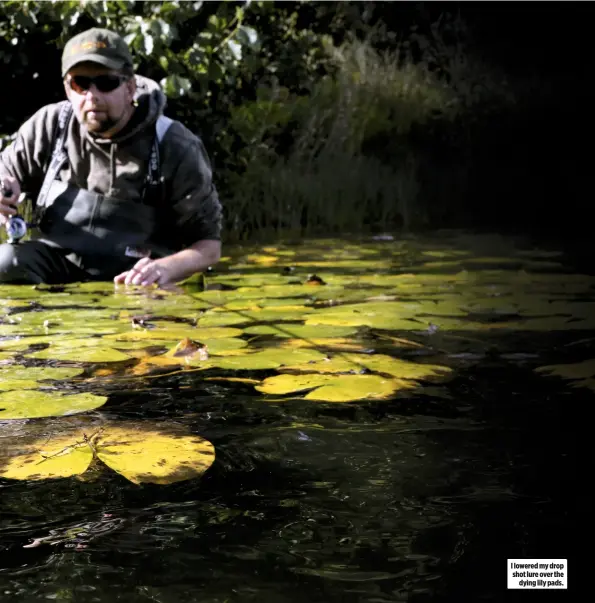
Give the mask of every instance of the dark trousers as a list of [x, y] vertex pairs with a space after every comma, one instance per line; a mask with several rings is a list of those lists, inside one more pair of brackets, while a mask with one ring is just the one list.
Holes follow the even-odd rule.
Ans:
[[98, 279], [68, 259], [66, 251], [51, 246], [39, 241], [30, 240], [16, 244], [0, 244], [0, 283], [11, 284], [59, 284], [92, 280]]

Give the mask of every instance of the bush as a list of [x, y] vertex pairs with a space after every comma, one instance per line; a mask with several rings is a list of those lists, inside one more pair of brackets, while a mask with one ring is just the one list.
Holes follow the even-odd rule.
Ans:
[[516, 99], [502, 73], [478, 60], [468, 46], [471, 38], [462, 21], [445, 17], [398, 33], [382, 25], [383, 3], [259, 2], [180, 2], [91, 1], [2, 2], [0, 6], [0, 74], [15, 88], [29, 93], [7, 96], [0, 132], [11, 132], [41, 104], [62, 98], [59, 65], [61, 49], [70, 36], [92, 26], [110, 27], [121, 32], [135, 53], [137, 70], [160, 82], [169, 98], [167, 112], [202, 136], [212, 158], [225, 209], [227, 238], [303, 235], [420, 228], [446, 216], [445, 206], [458, 213], [465, 211], [461, 199], [469, 197], [475, 147], [485, 125], [514, 105]]

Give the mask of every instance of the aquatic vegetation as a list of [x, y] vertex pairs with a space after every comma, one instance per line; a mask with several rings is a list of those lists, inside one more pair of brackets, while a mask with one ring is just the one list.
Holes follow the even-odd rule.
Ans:
[[0, 477], [23, 480], [35, 480], [83, 475], [94, 461], [99, 461], [135, 484], [146, 482], [164, 484], [199, 477], [215, 460], [214, 448], [211, 443], [197, 436], [169, 429], [162, 425], [149, 427], [145, 423], [123, 422], [114, 425], [107, 423], [92, 426], [90, 431], [84, 425], [71, 422], [53, 427], [49, 438], [42, 430], [32, 427], [25, 442], [22, 437], [7, 438], [1, 454]]
[[[246, 247], [237, 248], [198, 284], [190, 280], [178, 291], [114, 287], [110, 282], [28, 287], [0, 287], [0, 420], [33, 419], [32, 426], [50, 417], [85, 416], [99, 408], [117, 411], [112, 391], [150, 391], [155, 380], [186, 374], [196, 384], [215, 384], [233, 398], [239, 386], [267, 405], [299, 400], [321, 403], [394, 402], [445, 386], [464, 368], [481, 363], [485, 349], [509, 334], [571, 332], [595, 329], [595, 277], [556, 271], [550, 251], [509, 248], [509, 253], [474, 253], [473, 246], [456, 239], [433, 248], [415, 241], [347, 242], [320, 240], [298, 246], [281, 243], [261, 249]], [[207, 469], [200, 459], [193, 472], [170, 466], [162, 472], [152, 464], [136, 474], [126, 459], [137, 458], [144, 445], [148, 463], [168, 437], [158, 425], [138, 427], [131, 436], [123, 422], [103, 427], [100, 435], [52, 432], [50, 450], [38, 440], [28, 442], [24, 459], [41, 454], [57, 457], [34, 474], [11, 458], [0, 457], [0, 475], [25, 479], [81, 474], [94, 458], [134, 481], [195, 478]], [[551, 365], [535, 369], [544, 378], [562, 377], [589, 388], [595, 381], [593, 362]], [[152, 430], [143, 445], [142, 430]], [[110, 453], [117, 449], [119, 461]]]

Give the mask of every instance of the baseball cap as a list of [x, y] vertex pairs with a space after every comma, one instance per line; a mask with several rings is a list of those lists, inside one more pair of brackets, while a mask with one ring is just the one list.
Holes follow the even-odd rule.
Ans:
[[98, 63], [112, 69], [119, 70], [126, 66], [133, 67], [133, 61], [129, 48], [123, 39], [116, 33], [108, 29], [92, 28], [71, 38], [65, 46], [62, 56], [62, 78], [66, 75], [70, 68], [79, 63], [88, 61]]

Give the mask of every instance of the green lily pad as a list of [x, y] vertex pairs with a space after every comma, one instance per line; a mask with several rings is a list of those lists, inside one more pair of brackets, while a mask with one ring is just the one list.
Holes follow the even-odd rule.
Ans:
[[453, 371], [449, 367], [419, 363], [379, 354], [364, 354], [342, 353], [329, 359], [311, 363], [305, 366], [298, 366], [286, 365], [283, 370], [304, 370], [323, 373], [342, 373], [351, 372], [360, 373], [363, 369], [389, 375], [403, 379], [412, 379], [416, 380], [430, 377], [445, 376]]
[[118, 362], [130, 359], [132, 357], [105, 344], [79, 348], [74, 346], [62, 345], [51, 346], [44, 350], [27, 354], [27, 357], [38, 359], [50, 359], [66, 361], [98, 363], [111, 362]]
[[304, 399], [331, 402], [348, 402], [367, 399], [387, 399], [400, 390], [415, 389], [418, 385], [412, 381], [397, 379], [390, 379], [375, 375], [338, 375], [304, 374], [300, 375], [284, 374], [267, 378], [259, 385], [255, 386], [256, 390], [266, 394], [274, 394], [281, 395], [311, 390]]
[[169, 323], [166, 327], [162, 328], [162, 323], [156, 322], [156, 327], [151, 329], [135, 329], [128, 331], [107, 335], [102, 338], [105, 341], [129, 342], [130, 341], [145, 341], [149, 343], [153, 340], [180, 340], [186, 337], [193, 339], [200, 340], [224, 338], [232, 338], [242, 334], [241, 329], [220, 327], [208, 328], [198, 328], [187, 325]]
[[209, 311], [199, 317], [196, 324], [199, 328], [203, 327], [249, 323], [272, 322], [287, 320], [301, 320], [304, 315], [314, 312], [312, 308], [301, 306], [289, 307], [284, 306], [276, 308], [268, 308], [253, 310], [219, 311]]
[[217, 327], [239, 325], [248, 322], [252, 322], [252, 319], [236, 312], [210, 311], [197, 318], [197, 326], [200, 328]]
[[93, 410], [105, 404], [107, 397], [86, 393], [67, 395], [61, 393], [32, 390], [18, 390], [7, 392], [0, 392], [0, 419], [23, 419], [56, 416], [64, 416]]
[[571, 380], [586, 379], [595, 377], [595, 359], [589, 359], [581, 362], [553, 365], [549, 365], [537, 368], [535, 372], [556, 376]]
[[18, 351], [25, 350], [35, 344], [42, 344], [56, 342], [56, 336], [42, 335], [42, 336], [18, 337], [17, 338], [0, 341], [0, 349], [5, 350], [11, 350]]
[[305, 325], [367, 326], [373, 328], [391, 330], [410, 330], [416, 328], [416, 323], [411, 320], [416, 315], [411, 310], [398, 302], [375, 302], [367, 304], [357, 304], [322, 310], [306, 318]]
[[31, 380], [38, 381], [46, 379], [59, 380], [72, 378], [83, 373], [84, 369], [72, 367], [27, 367], [20, 365], [11, 365], [9, 366], [0, 368], [0, 380], [10, 379], [19, 380]]
[[0, 382], [0, 391], [8, 391], [17, 389], [37, 389], [40, 385], [39, 381], [28, 379], [16, 379], [3, 376], [5, 375], [0, 374], [1, 379]]
[[17, 330], [12, 331], [24, 335], [28, 334], [37, 335], [70, 332], [82, 334], [94, 334], [111, 333], [122, 326], [112, 310], [101, 309], [87, 310], [70, 308], [68, 309], [61, 309], [27, 312], [12, 315], [13, 319], [20, 320]]
[[255, 370], [274, 369], [289, 364], [293, 365], [304, 366], [311, 362], [321, 361], [326, 357], [324, 354], [313, 349], [277, 350], [273, 348], [261, 351], [243, 355], [212, 359], [210, 364], [214, 367], [231, 370]]
[[304, 325], [292, 324], [273, 324], [271, 325], [257, 325], [248, 327], [244, 329], [244, 333], [252, 335], [271, 335], [283, 338], [297, 338], [312, 339], [321, 338], [344, 337], [354, 334], [357, 330], [356, 326], [314, 325], [308, 324]]

